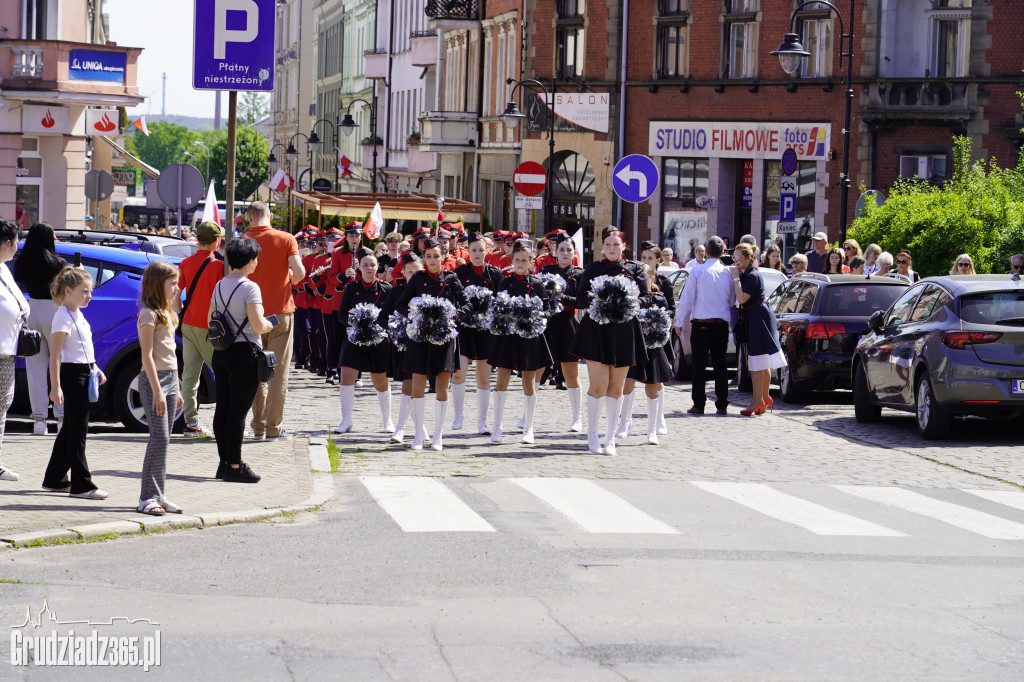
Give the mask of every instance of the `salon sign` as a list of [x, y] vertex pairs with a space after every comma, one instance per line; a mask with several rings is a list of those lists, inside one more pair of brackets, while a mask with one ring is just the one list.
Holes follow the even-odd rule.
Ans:
[[649, 130], [649, 156], [729, 158], [779, 160], [786, 149], [793, 149], [800, 161], [826, 161], [832, 125], [825, 123], [752, 122], [717, 122], [652, 121]]

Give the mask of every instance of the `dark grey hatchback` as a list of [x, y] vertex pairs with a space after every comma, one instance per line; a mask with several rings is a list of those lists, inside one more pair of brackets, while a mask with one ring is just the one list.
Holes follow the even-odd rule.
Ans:
[[882, 406], [916, 413], [918, 432], [926, 439], [940, 439], [948, 433], [955, 415], [972, 415], [1009, 419], [1018, 417], [1024, 408], [1024, 282], [1006, 275], [976, 275], [928, 278], [908, 289], [888, 310], [874, 314], [869, 321], [871, 332], [858, 344], [851, 369], [856, 417], [861, 423], [878, 421]]

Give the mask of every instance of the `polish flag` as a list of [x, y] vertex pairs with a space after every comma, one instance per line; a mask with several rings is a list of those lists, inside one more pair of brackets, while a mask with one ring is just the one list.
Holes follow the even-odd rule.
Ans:
[[273, 177], [270, 182], [270, 188], [275, 191], [282, 192], [289, 188], [294, 187], [293, 178], [281, 168], [279, 168]]
[[337, 165], [342, 178], [346, 178], [353, 177], [353, 173], [351, 169], [353, 164], [354, 163], [343, 154], [342, 154]]
[[150, 136], [151, 133], [147, 126], [145, 120], [144, 116], [134, 122], [134, 126], [143, 132], [146, 136]]
[[376, 202], [374, 207], [371, 212], [369, 218], [363, 228], [363, 232], [366, 237], [371, 240], [379, 238], [380, 232], [384, 226], [384, 220], [382, 216], [382, 211], [379, 202]]
[[213, 180], [211, 180], [206, 198], [203, 212], [201, 220], [203, 222], [210, 221], [216, 223], [219, 227], [221, 224], [217, 200], [215, 193], [215, 185]]

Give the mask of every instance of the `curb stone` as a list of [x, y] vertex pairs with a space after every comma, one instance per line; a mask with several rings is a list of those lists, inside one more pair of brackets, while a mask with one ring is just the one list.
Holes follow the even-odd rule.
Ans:
[[312, 495], [297, 505], [267, 509], [253, 509], [234, 512], [218, 512], [196, 515], [169, 514], [162, 517], [151, 516], [139, 517], [135, 516], [124, 520], [85, 525], [75, 529], [58, 528], [12, 534], [0, 538], [0, 551], [18, 548], [35, 543], [57, 543], [61, 541], [75, 542], [112, 533], [124, 535], [189, 528], [197, 529], [255, 522], [288, 514], [315, 510], [331, 499], [334, 489], [325, 438], [309, 438], [307, 452], [310, 460], [309, 465], [312, 472]]

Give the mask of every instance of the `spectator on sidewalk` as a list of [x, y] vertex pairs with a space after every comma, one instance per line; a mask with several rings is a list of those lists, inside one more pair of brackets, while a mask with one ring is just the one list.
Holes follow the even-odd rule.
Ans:
[[877, 267], [874, 273], [880, 276], [885, 276], [890, 272], [894, 263], [894, 258], [891, 253], [884, 251], [879, 254], [875, 262]]
[[[19, 231], [17, 226], [9, 221], [0, 219], [0, 343], [0, 456], [2, 451], [7, 412], [13, 402], [15, 381], [15, 360], [19, 335], [29, 313], [29, 308], [12, 275], [7, 266], [7, 262], [11, 260], [17, 251]], [[4, 467], [0, 460], [0, 481], [16, 481], [20, 479], [18, 474]]]
[[823, 273], [825, 269], [827, 255], [829, 252], [828, 248], [827, 235], [824, 231], [818, 231], [812, 237], [814, 249], [805, 253], [807, 260], [807, 271], [814, 273]]
[[[30, 228], [23, 247], [14, 265], [14, 279], [28, 292], [30, 310], [27, 327], [39, 332], [43, 336], [40, 353], [25, 359], [29, 396], [34, 424], [33, 435], [42, 436], [47, 434], [47, 420], [49, 409], [48, 365], [50, 356], [49, 347], [52, 320], [58, 308], [51, 295], [50, 288], [54, 278], [66, 264], [55, 251], [55, 234], [53, 228], [45, 223], [37, 223]], [[54, 410], [59, 432], [64, 414], [64, 406], [54, 404]]]
[[266, 203], [258, 201], [249, 205], [247, 215], [251, 228], [247, 235], [260, 245], [260, 257], [249, 279], [258, 286], [261, 294], [264, 315], [277, 315], [278, 324], [263, 334], [262, 345], [265, 350], [274, 351], [284, 368], [276, 372], [270, 383], [259, 383], [253, 405], [252, 430], [256, 438], [275, 439], [288, 436], [282, 430], [282, 426], [289, 374], [285, 367], [291, 362], [293, 347], [293, 317], [295, 306], [291, 286], [305, 278], [305, 273], [295, 237], [289, 233], [270, 227], [271, 213]]
[[207, 429], [199, 420], [197, 393], [204, 363], [212, 368], [213, 349], [206, 337], [208, 327], [207, 316], [214, 287], [224, 276], [223, 263], [216, 252], [224, 233], [222, 227], [211, 221], [201, 222], [196, 231], [199, 251], [181, 261], [178, 288], [188, 293], [180, 315], [181, 321], [180, 333], [182, 340], [183, 364], [181, 383], [186, 435], [200, 436], [208, 433]]
[[1010, 259], [1010, 274], [1020, 276], [1024, 271], [1024, 254], [1015, 254]]
[[793, 254], [789, 261], [790, 269], [790, 277], [807, 271], [807, 257], [803, 254]]

